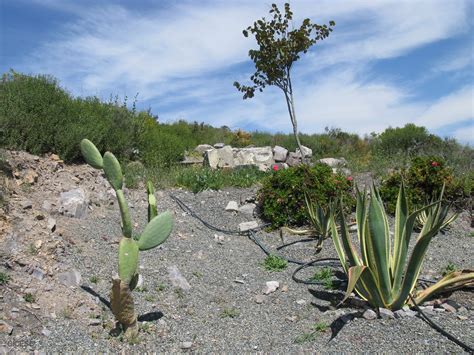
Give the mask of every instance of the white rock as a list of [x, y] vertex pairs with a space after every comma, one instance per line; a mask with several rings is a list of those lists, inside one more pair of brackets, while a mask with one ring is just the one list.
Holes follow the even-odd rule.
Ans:
[[183, 277], [177, 267], [178, 266], [172, 265], [174, 266], [170, 266], [167, 268], [168, 272], [168, 277], [171, 283], [174, 287], [177, 287], [183, 290], [189, 290], [191, 287], [187, 280]]
[[286, 148], [276, 145], [273, 149], [273, 157], [276, 163], [277, 162], [285, 162], [287, 158], [288, 152], [289, 152]]
[[243, 232], [248, 231], [254, 229], [258, 227], [258, 222], [254, 221], [249, 221], [251, 222], [243, 222], [239, 224], [239, 228], [240, 232]]
[[181, 344], [181, 348], [184, 349], [189, 349], [193, 346], [193, 342], [189, 341], [185, 341], [187, 342], [182, 342]]
[[49, 217], [48, 219], [47, 226], [48, 230], [52, 232], [54, 232], [56, 229], [56, 220], [53, 218]]
[[264, 302], [265, 298], [265, 296], [263, 295], [259, 295], [261, 294], [255, 296], [255, 302], [258, 304], [262, 304]]
[[61, 205], [59, 211], [66, 216], [70, 217], [79, 218], [84, 218], [87, 213], [88, 201], [86, 197], [85, 191], [81, 188], [77, 188], [60, 194], [60, 203]]
[[235, 212], [239, 211], [239, 207], [237, 202], [235, 201], [229, 201], [226, 207], [225, 208], [226, 211], [231, 212]]
[[318, 162], [325, 164], [331, 167], [332, 168], [337, 168], [346, 166], [347, 162], [345, 159], [327, 158], [323, 158], [325, 159], [319, 159]]
[[302, 299], [298, 300], [295, 302], [299, 305], [305, 305], [307, 303], [306, 300]]
[[[312, 157], [312, 150], [309, 148], [305, 146], [300, 147], [302, 148], [303, 154], [305, 158], [308, 158]], [[299, 149], [298, 147], [295, 152], [301, 156]]]
[[279, 287], [279, 282], [277, 281], [270, 281], [266, 282], [266, 289], [262, 292], [266, 295], [267, 295], [276, 291]]

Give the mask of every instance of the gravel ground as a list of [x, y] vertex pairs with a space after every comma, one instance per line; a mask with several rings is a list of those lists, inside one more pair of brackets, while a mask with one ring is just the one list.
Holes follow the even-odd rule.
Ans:
[[[62, 229], [62, 239], [68, 241], [59, 262], [66, 269], [75, 268], [82, 274], [82, 287], [59, 288], [48, 286], [48, 280], [55, 286], [56, 274], [52, 274], [42, 281], [29, 278], [29, 288], [40, 291], [38, 303], [50, 301], [62, 306], [62, 310], [53, 316], [24, 307], [13, 282], [10, 287], [2, 286], [2, 311], [12, 315], [11, 306], [19, 308], [23, 324], [16, 323], [13, 335], [0, 334], [0, 352], [41, 350], [50, 352], [103, 351], [211, 352], [234, 353], [250, 352], [279, 353], [377, 352], [390, 353], [463, 353], [461, 348], [431, 328], [419, 318], [385, 319], [367, 320], [361, 317], [365, 307], [348, 303], [336, 308], [344, 292], [344, 285], [335, 290], [327, 290], [321, 285], [306, 285], [293, 282], [292, 274], [296, 267], [293, 263], [283, 272], [268, 272], [262, 265], [266, 254], [247, 236], [228, 235], [210, 230], [195, 218], [184, 212], [169, 196], [175, 195], [206, 221], [220, 228], [237, 230], [239, 223], [259, 219], [252, 216], [224, 211], [229, 200], [242, 201], [255, 196], [255, 188], [203, 192], [198, 194], [177, 190], [157, 191], [159, 211], [170, 209], [175, 213], [175, 227], [169, 239], [159, 248], [140, 254], [140, 272], [144, 280], [142, 290], [133, 292], [141, 330], [137, 343], [132, 344], [112, 334], [113, 315], [92, 293], [108, 300], [112, 274], [116, 273], [120, 222], [117, 204], [96, 207], [85, 219], [75, 219], [57, 215], [57, 223]], [[448, 263], [473, 269], [474, 254], [469, 217], [464, 213], [452, 229], [432, 240], [421, 275], [427, 278], [437, 278]], [[447, 297], [467, 309], [462, 313], [437, 313], [431, 316], [436, 323], [469, 345], [474, 347], [474, 299], [470, 291], [456, 291]], [[146, 223], [146, 201], [143, 191], [130, 191], [131, 211], [138, 232]], [[299, 243], [285, 249], [282, 255], [307, 262], [315, 258], [311, 243]], [[188, 290], [172, 287], [167, 269], [175, 265], [192, 287]], [[279, 233], [260, 231], [256, 235], [271, 250], [282, 244]], [[263, 296], [266, 281], [279, 281], [280, 287], [276, 292]], [[327, 241], [318, 257], [336, 257], [332, 244]], [[309, 278], [317, 268], [307, 268], [298, 275], [302, 278]], [[315, 324], [328, 327], [325, 331], [313, 331]], [[14, 279], [22, 271], [16, 269], [12, 271]], [[286, 242], [298, 237], [288, 236]], [[90, 282], [95, 276], [98, 282]]]

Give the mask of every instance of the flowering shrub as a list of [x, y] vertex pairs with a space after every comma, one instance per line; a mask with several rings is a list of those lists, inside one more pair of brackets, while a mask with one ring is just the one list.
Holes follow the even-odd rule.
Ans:
[[312, 167], [305, 165], [277, 170], [273, 168], [274, 172], [265, 178], [262, 183], [262, 187], [258, 192], [258, 199], [261, 209], [263, 218], [272, 224], [272, 227], [276, 228], [284, 225], [291, 226], [300, 226], [309, 223], [309, 218], [305, 204], [305, 192], [307, 192], [312, 202], [317, 203], [325, 208], [331, 199], [336, 199], [342, 196], [344, 203], [351, 209], [355, 202], [351, 194], [352, 190], [352, 180], [345, 177], [339, 174], [333, 174], [331, 168], [324, 164], [317, 164]]
[[452, 169], [446, 165], [444, 159], [440, 157], [429, 156], [427, 157], [416, 157], [412, 160], [409, 168], [393, 172], [382, 180], [380, 191], [381, 196], [386, 202], [386, 208], [390, 213], [394, 213], [400, 184], [403, 177], [406, 186], [407, 200], [411, 208], [423, 205], [430, 201], [440, 194], [443, 183], [447, 187], [444, 195], [447, 200], [454, 203], [459, 202], [465, 197], [466, 192], [470, 195], [471, 191], [464, 191], [455, 181]]

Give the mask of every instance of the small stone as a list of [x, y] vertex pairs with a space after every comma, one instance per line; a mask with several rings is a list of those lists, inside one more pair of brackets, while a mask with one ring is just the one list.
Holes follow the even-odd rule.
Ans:
[[24, 201], [23, 201], [21, 205], [22, 208], [25, 209], [31, 209], [32, 207], [32, 202], [28, 200]]
[[395, 319], [396, 318], [401, 318], [410, 317], [414, 317], [416, 314], [416, 312], [409, 309], [409, 308], [407, 309], [401, 309], [394, 312]]
[[258, 222], [254, 221], [249, 221], [251, 222], [243, 222], [239, 224], [239, 228], [240, 232], [243, 232], [258, 228]]
[[32, 272], [31, 275], [38, 280], [42, 281], [45, 276], [45, 271], [38, 267], [35, 267]]
[[368, 320], [372, 320], [377, 318], [377, 313], [373, 310], [371, 309], [367, 309], [363, 314], [363, 318], [367, 319]]
[[51, 154], [49, 157], [49, 159], [55, 161], [59, 161], [61, 160], [59, 156], [55, 154]]
[[226, 207], [225, 208], [226, 211], [231, 212], [235, 212], [239, 211], [239, 207], [237, 202], [235, 201], [229, 201]]
[[298, 300], [295, 302], [299, 305], [305, 305], [307, 303], [306, 300], [302, 299]]
[[81, 281], [81, 274], [75, 269], [68, 272], [62, 273], [58, 275], [59, 282], [66, 286], [79, 286], [79, 285]]
[[222, 245], [223, 244], [224, 244], [225, 237], [221, 235], [214, 234], [214, 238], [217, 243]]
[[189, 349], [193, 346], [193, 342], [189, 341], [184, 341], [186, 342], [182, 342], [181, 345], [181, 349]]
[[36, 250], [39, 250], [41, 247], [43, 243], [43, 241], [41, 240], [36, 240], [34, 243], [34, 248], [35, 246]]
[[167, 268], [168, 272], [168, 277], [172, 285], [183, 290], [187, 290], [191, 289], [191, 287], [189, 283], [181, 274], [177, 267], [178, 266], [172, 265], [174, 266], [170, 266]]
[[266, 295], [267, 295], [276, 291], [279, 287], [279, 282], [277, 281], [270, 281], [266, 282], [266, 289], [262, 292]]
[[457, 318], [460, 320], [466, 320], [469, 318], [467, 316], [459, 315], [457, 315]]
[[288, 285], [283, 285], [281, 289], [281, 292], [288, 292], [289, 288]]
[[434, 308], [434, 311], [440, 313], [446, 312], [447, 311], [443, 308]]
[[137, 283], [136, 287], [138, 288], [142, 288], [144, 283], [144, 280], [142, 274], [139, 274], [138, 277]]
[[460, 305], [456, 302], [452, 300], [448, 299], [443, 303], [446, 304], [447, 304], [453, 307], [457, 310], [462, 307], [460, 306], [462, 305]]
[[10, 311], [16, 313], [20, 312], [19, 311], [19, 309], [15, 307], [13, 307], [13, 309], [12, 307]]
[[459, 307], [459, 309], [458, 307], [457, 312], [462, 314], [467, 313], [467, 308], [463, 306]]
[[284, 319], [289, 321], [291, 322], [294, 322], [298, 320], [298, 318], [295, 314], [294, 316], [288, 316]]
[[258, 295], [256, 295], [255, 298], [255, 302], [258, 304], [262, 304], [264, 302], [265, 298], [265, 296], [260, 294]]
[[43, 335], [47, 337], [51, 335], [51, 331], [45, 328], [43, 328], [42, 333]]
[[238, 209], [239, 213], [250, 215], [254, 215], [253, 214], [256, 208], [256, 204], [252, 203], [249, 203], [244, 205], [239, 208]]
[[37, 304], [33, 303], [32, 305], [31, 303], [31, 308], [35, 310], [38, 310], [42, 308]]
[[94, 318], [95, 319], [91, 319], [89, 322], [89, 325], [92, 326], [98, 326], [102, 324], [102, 321], [100, 319]]
[[225, 143], [215, 143], [213, 147], [217, 149], [223, 148], [225, 145]]
[[394, 313], [390, 310], [385, 308], [379, 308], [379, 313], [381, 318], [384, 319], [394, 319], [395, 317]]
[[235, 279], [234, 282], [237, 283], [241, 284], [245, 284], [245, 281], [241, 279]]
[[13, 327], [4, 321], [2, 320], [0, 320], [0, 333], [4, 334], [11, 335], [13, 331]]
[[54, 232], [56, 229], [56, 221], [55, 219], [50, 217], [49, 219], [48, 217], [47, 227], [49, 231]]
[[451, 305], [447, 303], [443, 303], [442, 305], [441, 303], [441, 308], [442, 308], [448, 312], [454, 313], [456, 312], [456, 308]]
[[34, 170], [30, 169], [29, 168], [23, 177], [23, 181], [27, 183], [28, 184], [32, 185], [38, 181], [38, 175]]
[[44, 200], [42, 204], [42, 209], [47, 212], [50, 212], [52, 208], [52, 205], [50, 201], [46, 200]]

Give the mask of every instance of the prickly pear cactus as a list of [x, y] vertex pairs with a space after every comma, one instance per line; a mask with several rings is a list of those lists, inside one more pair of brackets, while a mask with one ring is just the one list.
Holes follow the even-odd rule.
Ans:
[[123, 176], [120, 164], [116, 158], [111, 152], [107, 152], [102, 156], [99, 151], [91, 141], [83, 139], [80, 145], [82, 153], [87, 163], [95, 168], [103, 170], [108, 181], [115, 191], [122, 219], [122, 236], [119, 246], [119, 253], [118, 264], [119, 278], [114, 278], [111, 294], [112, 312], [125, 331], [126, 336], [134, 337], [138, 331], [136, 314], [134, 310], [134, 304], [131, 291], [135, 288], [138, 280], [138, 274], [139, 252], [152, 249], [163, 243], [171, 233], [173, 226], [172, 214], [168, 211], [158, 215], [153, 185], [147, 182], [148, 206], [148, 223], [140, 236], [132, 238], [132, 225], [128, 206], [123, 191]]

